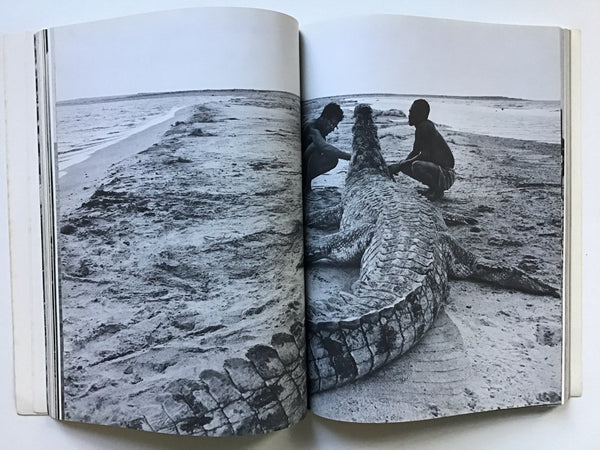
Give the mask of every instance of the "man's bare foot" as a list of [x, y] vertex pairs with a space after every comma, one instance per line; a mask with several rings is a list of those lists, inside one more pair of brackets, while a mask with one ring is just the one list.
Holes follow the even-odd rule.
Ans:
[[444, 197], [444, 191], [442, 190], [429, 190], [425, 195], [430, 201], [434, 201], [439, 200]]

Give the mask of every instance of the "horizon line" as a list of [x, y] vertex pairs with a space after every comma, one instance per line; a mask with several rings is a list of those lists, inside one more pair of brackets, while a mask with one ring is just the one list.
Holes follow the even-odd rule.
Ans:
[[[128, 94], [114, 94], [85, 97], [79, 97], [57, 100], [56, 105], [110, 100], [117, 101], [122, 99], [138, 97], [140, 98], [165, 95], [183, 95], [195, 93], [248, 91], [251, 92], [276, 92], [297, 95], [291, 92], [281, 90], [248, 88], [209, 88], [205, 89], [190, 89], [167, 91], [156, 91], [140, 92]], [[337, 94], [333, 95], [316, 97], [308, 99], [302, 99], [300, 95], [301, 101], [310, 101], [325, 98], [330, 98], [360, 96], [374, 96], [381, 95], [411, 97], [448, 98], [476, 99], [483, 100], [505, 100], [528, 101], [540, 101], [544, 102], [561, 101], [561, 99], [537, 99], [518, 97], [512, 97], [504, 95], [470, 95], [448, 94], [400, 93], [380, 92], [374, 93], [369, 93]]]

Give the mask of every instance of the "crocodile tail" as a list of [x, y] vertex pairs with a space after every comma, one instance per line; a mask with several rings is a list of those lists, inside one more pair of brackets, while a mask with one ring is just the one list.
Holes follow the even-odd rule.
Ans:
[[298, 322], [292, 327], [294, 334], [280, 333], [273, 335], [270, 345], [256, 345], [249, 349], [243, 357], [225, 359], [221, 370], [204, 370], [194, 379], [175, 379], [156, 397], [157, 404], [148, 408], [135, 419], [118, 425], [141, 430], [174, 434], [208, 436], [225, 436], [264, 433], [285, 428], [300, 421], [305, 416], [307, 404], [304, 325]]

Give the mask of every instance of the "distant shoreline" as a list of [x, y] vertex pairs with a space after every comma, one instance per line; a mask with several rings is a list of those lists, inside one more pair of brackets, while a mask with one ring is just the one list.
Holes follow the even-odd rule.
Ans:
[[499, 96], [471, 96], [435, 94], [417, 93], [418, 94], [410, 93], [403, 94], [393, 93], [367, 93], [363, 94], [343, 94], [330, 96], [311, 98], [302, 101], [311, 101], [326, 98], [336, 99], [338, 98], [361, 97], [378, 97], [387, 96], [417, 98], [432, 98], [473, 100], [480, 100], [513, 101], [537, 102], [542, 103], [560, 103], [560, 99], [533, 99]]
[[86, 97], [71, 99], [57, 101], [55, 105], [59, 106], [106, 102], [166, 97], [171, 96], [208, 95], [222, 95], [233, 94], [238, 95], [261, 94], [267, 92], [274, 92], [292, 95], [297, 95], [288, 91], [246, 89], [241, 88], [239, 89], [215, 89], [193, 90], [176, 91], [154, 92], [146, 92], [131, 94], [126, 94], [109, 96], [91, 97]]
[[[144, 92], [132, 94], [124, 94], [107, 96], [91, 97], [85, 97], [56, 101], [57, 106], [129, 100], [153, 98], [168, 96], [211, 95], [222, 95], [227, 93], [248, 95], [252, 93], [277, 92], [293, 95], [295, 94], [284, 91], [271, 91], [252, 89], [209, 89], [155, 92]], [[393, 93], [360, 93], [356, 94], [341, 94], [332, 96], [311, 98], [312, 99], [302, 99], [302, 101], [310, 101], [322, 98], [368, 97], [389, 96], [424, 98], [445, 98], [449, 99], [515, 101], [526, 101], [548, 103], [560, 103], [560, 99], [531, 99], [502, 96], [445, 95], [441, 94], [411, 93], [402, 94]]]
[[[492, 99], [482, 97], [474, 100], [466, 97], [435, 96], [428, 98], [432, 111], [429, 118], [437, 125], [450, 131], [462, 131], [479, 135], [555, 144], [560, 144], [561, 135], [560, 124], [560, 104], [554, 101], [548, 102], [510, 99], [497, 97]], [[322, 109], [329, 102], [338, 103], [350, 117], [354, 106], [360, 102], [369, 103], [375, 109], [383, 111], [392, 108], [402, 110], [406, 115], [412, 102], [419, 96], [389, 94], [383, 95], [366, 94], [357, 96], [335, 96], [303, 101], [304, 121], [314, 117], [316, 113], [305, 114], [315, 106]], [[330, 137], [335, 139], [335, 133]]]
[[80, 147], [76, 149], [66, 150], [58, 150], [58, 157], [70, 157], [70, 159], [59, 160], [59, 177], [64, 175], [68, 170], [68, 168], [83, 162], [97, 152], [112, 146], [120, 142], [145, 131], [150, 128], [171, 120], [177, 116], [179, 112], [190, 107], [186, 106], [172, 107], [170, 111], [160, 116], [149, 120], [109, 140], [86, 148]]

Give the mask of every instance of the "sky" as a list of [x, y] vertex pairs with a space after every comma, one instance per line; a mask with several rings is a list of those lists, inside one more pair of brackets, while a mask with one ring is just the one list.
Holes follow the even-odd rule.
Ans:
[[[305, 99], [346, 94], [383, 93], [445, 95], [500, 96], [558, 101], [561, 95], [560, 32], [559, 28], [497, 25], [390, 15], [358, 17], [302, 27], [302, 94]], [[115, 95], [186, 90], [245, 88], [299, 92], [298, 23], [289, 16], [251, 9], [205, 8], [169, 11], [53, 29], [56, 100]]]
[[561, 95], [561, 57], [560, 28], [498, 25], [425, 18], [380, 15], [360, 17], [332, 23], [315, 24], [301, 29], [303, 94], [304, 98], [315, 98], [342, 94], [381, 93], [480, 96], [500, 96], [541, 100], [559, 100]]
[[299, 51], [297, 22], [289, 16], [259, 10], [241, 9], [204, 8], [169, 11], [52, 29], [56, 95], [57, 100], [153, 92], [212, 89], [258, 89], [286, 91], [299, 94]]

